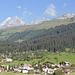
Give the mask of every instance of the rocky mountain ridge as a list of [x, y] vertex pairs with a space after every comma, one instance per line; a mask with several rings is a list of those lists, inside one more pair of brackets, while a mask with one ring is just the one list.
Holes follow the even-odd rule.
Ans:
[[20, 18], [16, 16], [16, 17], [13, 18], [9, 17], [4, 21], [0, 24], [0, 28], [4, 28], [16, 26], [24, 25], [26, 23], [24, 22], [20, 19]]
[[68, 24], [74, 22], [75, 22], [75, 14], [71, 13], [67, 13], [69, 14], [65, 14], [61, 15], [57, 18], [51, 20], [44, 18], [39, 19], [31, 22], [30, 23], [26, 23], [24, 22], [17, 16], [13, 18], [9, 17], [4, 21], [0, 24], [0, 29], [5, 28], [12, 27], [26, 25], [24, 26], [31, 25], [35, 25], [36, 26], [43, 25], [45, 28], [44, 24], [45, 26], [45, 23], [47, 23], [46, 26], [49, 25], [50, 25], [50, 27], [54, 26], [53, 27], [63, 24]]
[[67, 13], [69, 14], [64, 14], [58, 17], [58, 19], [66, 19], [75, 17], [75, 14], [73, 13]]

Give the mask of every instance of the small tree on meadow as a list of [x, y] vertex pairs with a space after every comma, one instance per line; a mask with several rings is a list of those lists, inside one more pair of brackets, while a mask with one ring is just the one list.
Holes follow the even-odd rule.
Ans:
[[57, 70], [52, 74], [55, 75], [63, 75], [65, 74], [61, 71], [63, 70]]

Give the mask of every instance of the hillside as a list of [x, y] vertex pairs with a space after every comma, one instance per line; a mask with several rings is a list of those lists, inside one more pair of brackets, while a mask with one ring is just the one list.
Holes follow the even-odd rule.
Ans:
[[58, 26], [54, 28], [49, 28], [51, 29], [46, 30], [41, 34], [38, 36], [37, 36], [30, 40], [22, 42], [21, 45], [21, 50], [34, 50], [47, 49], [49, 51], [54, 51], [52, 52], [60, 51], [64, 51], [66, 47], [67, 48], [72, 48], [73, 50], [75, 43], [75, 23], [73, 23], [71, 24]]
[[[47, 50], [49, 52], [56, 52], [54, 53], [59, 52], [65, 51], [66, 48], [69, 48], [71, 52], [75, 52], [75, 23], [73, 23], [66, 25], [56, 26], [56, 27], [43, 30], [37, 31], [39, 30], [33, 31], [34, 30], [27, 32], [29, 31], [22, 33], [22, 32], [20, 33], [16, 32], [18, 33], [14, 33], [16, 34], [12, 36], [7, 40], [0, 40], [0, 53], [7, 53], [11, 52], [9, 53], [20, 52], [30, 51], [43, 50]], [[20, 38], [24, 39], [20, 42], [15, 42]], [[28, 34], [31, 38], [28, 37], [27, 39]]]
[[[33, 24], [33, 25], [21, 25], [21, 26], [9, 27], [9, 28], [3, 28], [3, 29], [0, 29], [0, 39], [2, 40], [3, 39], [3, 40], [8, 40], [9, 39], [17, 41], [16, 40], [27, 40], [32, 38], [36, 36], [39, 35], [39, 31], [42, 31], [43, 32], [43, 30], [45, 30], [45, 29], [53, 28], [57, 26], [61, 26], [63, 23], [65, 25], [69, 24], [69, 23], [75, 23], [75, 17], [72, 18], [67, 18], [67, 19], [59, 19], [57, 18], [57, 19], [49, 20], [49, 21], [44, 21], [45, 22], [39, 23], [39, 24]], [[15, 39], [15, 37], [18, 37], [17, 39]], [[22, 38], [20, 38], [21, 36]], [[20, 35], [19, 35], [20, 34]], [[32, 34], [33, 34], [33, 35]], [[35, 35], [34, 35], [35, 34]], [[32, 35], [32, 36], [31, 35]], [[23, 36], [23, 37], [22, 36]]]
[[[0, 29], [0, 50], [1, 54], [3, 52], [7, 53], [6, 52], [22, 51], [33, 50], [31, 51], [37, 50], [41, 50], [41, 49], [45, 50], [45, 49], [51, 52], [55, 52], [57, 51], [62, 52], [60, 51], [65, 51], [66, 48], [70, 48], [72, 52], [75, 48], [74, 45], [75, 47], [75, 15], [74, 17], [72, 16], [68, 18], [68, 14], [66, 19], [61, 19], [59, 18], [47, 21], [45, 21], [41, 23], [34, 25], [36, 24], [30, 25], [25, 25], [13, 27], [6, 28]], [[63, 15], [62, 18], [64, 18]]]

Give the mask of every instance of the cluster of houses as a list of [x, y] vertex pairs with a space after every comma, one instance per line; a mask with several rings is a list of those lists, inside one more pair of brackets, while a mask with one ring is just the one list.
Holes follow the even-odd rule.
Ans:
[[[61, 70], [62, 72], [64, 72], [64, 73], [70, 73], [71, 71], [74, 70], [75, 68], [70, 66], [70, 63], [69, 62], [61, 62], [59, 64], [54, 64], [54, 63], [48, 61], [42, 64], [36, 63], [34, 65], [30, 65], [30, 64], [20, 64], [20, 65], [13, 65], [13, 66], [10, 66], [10, 65], [9, 66], [2, 65], [0, 66], [0, 72], [9, 72], [9, 71], [12, 71], [12, 72], [21, 72], [21, 73], [26, 73], [27, 75], [28, 73], [37, 73], [37, 74], [43, 73], [43, 74], [53, 74], [56, 70]], [[13, 60], [10, 59], [9, 57], [8, 59], [3, 59], [2, 62], [12, 62]], [[9, 60], [8, 59], [9, 59]]]

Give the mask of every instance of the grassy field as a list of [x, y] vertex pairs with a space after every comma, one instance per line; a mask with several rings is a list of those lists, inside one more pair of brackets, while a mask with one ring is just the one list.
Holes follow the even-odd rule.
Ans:
[[75, 64], [75, 59], [74, 61], [75, 57], [75, 53], [72, 53], [63, 52], [59, 53], [55, 53], [47, 54], [41, 58], [35, 59], [37, 58], [27, 61], [14, 61], [10, 63], [0, 63], [0, 65], [17, 65], [15, 64], [19, 65], [23, 63], [29, 64], [33, 64], [38, 62], [39, 61], [42, 63], [46, 61], [48, 61], [52, 62], [56, 64], [60, 62], [65, 61], [70, 62], [70, 64]]
[[72, 73], [68, 74], [65, 75], [75, 75], [75, 72]]
[[[19, 73], [7, 72], [1, 72], [0, 75], [45, 75], [43, 74], [27, 74]], [[66, 75], [75, 75], [75, 72], [73, 72], [69, 74], [63, 74]]]
[[[17, 73], [6, 72], [2, 73], [1, 71], [0, 75], [38, 75], [36, 74], [29, 74]], [[42, 74], [37, 74], [40, 75]]]
[[42, 74], [28, 74], [18, 73], [6, 72], [1, 72], [0, 75], [44, 75]]
[[21, 73], [16, 73], [6, 72], [1, 72], [0, 75], [26, 75]]
[[[57, 63], [61, 62], [61, 61], [67, 61], [70, 62], [71, 64], [75, 64], [75, 60], [74, 59], [75, 59], [75, 54], [74, 53], [69, 53], [69, 52], [61, 52], [61, 53], [51, 53], [51, 54], [48, 54], [46, 56], [43, 56], [43, 58], [42, 59], [40, 58], [40, 59], [34, 59], [29, 61], [14, 61], [12, 63], [1, 63], [1, 65], [14, 65], [14, 64], [18, 64], [19, 65], [19, 64], [26, 63], [26, 64], [32, 64], [32, 63], [38, 62], [40, 60], [42, 64], [42, 63], [46, 61], [50, 61], [50, 62]], [[33, 75], [33, 74], [22, 74], [22, 73], [13, 73], [13, 72], [1, 72], [0, 75]], [[75, 75], [75, 71], [69, 74], [65, 74], [65, 75]], [[55, 58], [57, 58], [58, 61], [57, 62]], [[37, 74], [34, 74], [34, 75], [37, 75]], [[38, 74], [38, 75], [41, 75], [41, 74]], [[42, 60], [43, 60], [43, 61]]]

